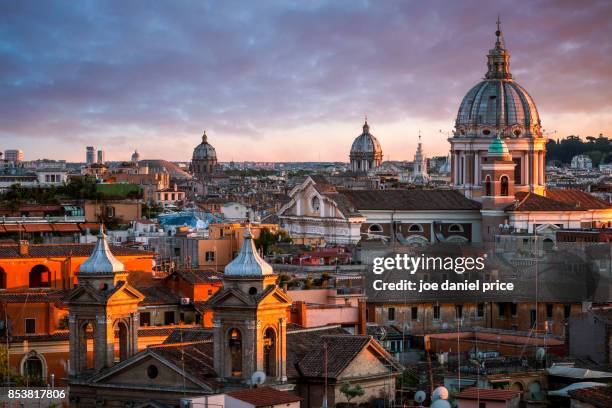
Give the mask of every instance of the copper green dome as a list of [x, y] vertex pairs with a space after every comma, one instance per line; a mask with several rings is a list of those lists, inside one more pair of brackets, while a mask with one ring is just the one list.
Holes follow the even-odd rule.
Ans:
[[497, 135], [492, 141], [489, 145], [488, 150], [488, 156], [494, 156], [501, 157], [509, 155], [509, 151], [508, 147], [504, 141]]

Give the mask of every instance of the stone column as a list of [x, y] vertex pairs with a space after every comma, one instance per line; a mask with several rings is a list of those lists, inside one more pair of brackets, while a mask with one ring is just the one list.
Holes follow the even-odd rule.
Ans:
[[474, 185], [480, 185], [480, 156], [478, 151], [476, 151], [474, 155]]
[[279, 352], [278, 361], [279, 369], [276, 371], [279, 373], [279, 377], [282, 382], [287, 382], [286, 363], [286, 320], [288, 319], [284, 318], [280, 318], [279, 325], [278, 336], [278, 340], [280, 348]]
[[539, 159], [539, 180], [538, 178], [539, 185], [544, 185], [545, 171], [545, 159], [543, 151], [539, 151], [538, 153]]
[[220, 321], [217, 317], [213, 321], [213, 337], [214, 369], [218, 377], [222, 378], [226, 376], [224, 362], [225, 358], [224, 341], [222, 334], [222, 329]]
[[98, 315], [96, 318], [96, 331], [94, 339], [94, 367], [96, 370], [100, 370], [106, 367], [110, 367], [114, 362], [114, 331], [112, 325], [112, 321], [105, 315]]
[[450, 162], [451, 180], [451, 184], [454, 185], [456, 184], [456, 178], [455, 180], [456, 175], [455, 166], [456, 164], [455, 153], [452, 149], [450, 156]]
[[79, 343], [79, 337], [80, 333], [78, 333], [76, 319], [75, 315], [69, 314], [69, 376], [73, 376], [77, 375], [80, 370], [79, 364], [80, 364], [79, 354], [81, 348]]

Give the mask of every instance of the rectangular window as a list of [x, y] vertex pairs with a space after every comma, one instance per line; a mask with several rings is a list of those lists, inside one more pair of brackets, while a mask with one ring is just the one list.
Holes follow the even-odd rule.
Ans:
[[501, 302], [497, 304], [498, 308], [498, 317], [501, 319], [505, 318], [506, 310], [506, 304]]
[[215, 252], [213, 251], [207, 251], [205, 254], [205, 260], [208, 262], [213, 262], [215, 259]]
[[395, 319], [395, 309], [394, 307], [390, 307], [389, 309], [388, 307], [388, 320], [390, 321], [394, 321]]
[[484, 311], [485, 307], [484, 303], [478, 303], [477, 308], [477, 317], [484, 317]]
[[522, 175], [521, 161], [521, 157], [516, 157], [512, 159], [515, 164], [514, 173], [515, 185], [521, 185], [522, 183], [521, 175]]
[[571, 313], [571, 305], [564, 305], [564, 319], [568, 319], [570, 317]]
[[181, 251], [180, 247], [175, 247], [174, 250], [174, 256], [176, 257], [180, 257], [181, 255]]
[[486, 406], [486, 402], [479, 402], [479, 404], [478, 408], [487, 408]]
[[111, 218], [115, 217], [115, 208], [113, 207], [107, 207], [106, 209], [106, 213], [107, 217]]
[[411, 319], [413, 320], [417, 320], [418, 318], [418, 307], [412, 307], [411, 310]]
[[456, 318], [458, 319], [462, 319], [463, 317], [463, 306], [461, 305], [456, 305], [455, 308], [456, 314]]
[[150, 326], [151, 322], [151, 316], [150, 312], [141, 312], [140, 315], [140, 325], [143, 326]]
[[173, 311], [168, 311], [164, 312], [164, 324], [167, 325], [171, 325], [175, 324], [175, 312]]
[[26, 318], [25, 321], [25, 333], [28, 334], [35, 334], [36, 332], [36, 319], [32, 318]]
[[546, 307], [546, 313], [547, 319], [552, 319], [553, 317], [553, 304], [547, 304]]
[[179, 315], [179, 321], [181, 322], [185, 322], [185, 313], [183, 312], [182, 311]]
[[438, 320], [440, 319], [440, 306], [438, 305], [434, 305], [433, 308], [433, 319]]
[[511, 312], [512, 317], [516, 317], [518, 313], [518, 307], [517, 303], [512, 303], [510, 304]]

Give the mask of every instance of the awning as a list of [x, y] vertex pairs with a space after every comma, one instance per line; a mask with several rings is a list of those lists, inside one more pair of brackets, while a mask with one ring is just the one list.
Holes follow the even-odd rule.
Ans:
[[46, 224], [23, 224], [23, 226], [26, 232], [51, 232], [52, 230], [51, 226], [49, 224], [45, 223]]
[[58, 223], [52, 224], [54, 232], [78, 232], [80, 231], [78, 225], [75, 223]]
[[100, 224], [96, 223], [81, 223], [80, 222], [79, 227], [82, 231], [89, 229], [92, 231], [96, 231], [99, 230], [100, 226]]
[[21, 232], [23, 231], [23, 227], [21, 225], [17, 224], [5, 224], [3, 225], [7, 233], [8, 232]]

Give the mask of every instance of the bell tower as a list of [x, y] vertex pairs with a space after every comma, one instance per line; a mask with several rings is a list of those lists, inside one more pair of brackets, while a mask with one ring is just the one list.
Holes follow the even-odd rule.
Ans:
[[[145, 297], [127, 282], [128, 273], [124, 270], [124, 266], [111, 252], [102, 226], [95, 247], [91, 255], [80, 267], [77, 273], [78, 285], [69, 295], [67, 301], [69, 308], [69, 338], [70, 360], [69, 377], [86, 376], [114, 364], [117, 360], [121, 361], [126, 359], [137, 352], [138, 328], [138, 305]], [[93, 338], [93, 350], [88, 354], [87, 343], [89, 338]], [[118, 351], [114, 346], [118, 336]]]
[[223, 280], [224, 286], [209, 302], [214, 311], [214, 363], [215, 369], [221, 381], [234, 381], [244, 383], [250, 381], [252, 374], [257, 371], [265, 372], [268, 383], [286, 382], [286, 322], [292, 300], [276, 285], [277, 277], [272, 268], [257, 252], [250, 229], [247, 226], [241, 248], [235, 259], [225, 267]]
[[492, 241], [499, 225], [505, 223], [506, 219], [505, 208], [515, 201], [515, 188], [514, 171], [516, 164], [512, 159], [506, 144], [498, 135], [492, 141], [489, 146], [487, 154], [483, 159], [482, 168], [482, 190], [481, 194], [483, 226], [483, 237], [485, 241]]

